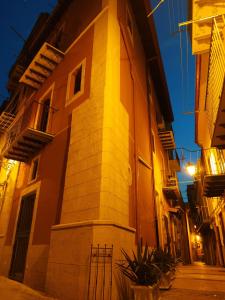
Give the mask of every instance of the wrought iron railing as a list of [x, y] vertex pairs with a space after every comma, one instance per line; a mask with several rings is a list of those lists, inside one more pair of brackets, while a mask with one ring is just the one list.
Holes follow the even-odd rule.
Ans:
[[[218, 26], [218, 17], [213, 19], [213, 22], [211, 38], [210, 53], [207, 86], [205, 107], [208, 117], [208, 124], [211, 137], [213, 136], [219, 105], [224, 84], [225, 72], [225, 43], [221, 36], [220, 29]], [[222, 17], [223, 23], [224, 28], [225, 26], [225, 18], [223, 15], [220, 19], [220, 21]]]
[[169, 172], [169, 173], [163, 170], [161, 172], [162, 183], [163, 187], [173, 188], [174, 187], [178, 187], [178, 180], [176, 176], [176, 173], [174, 172]]
[[[18, 136], [22, 134], [24, 130], [28, 128], [31, 129], [43, 132], [40, 128], [40, 121], [43, 109], [43, 102], [33, 101], [32, 103], [20, 110], [16, 117], [9, 128], [8, 129], [6, 133], [6, 142], [2, 150], [2, 152], [6, 151], [17, 138]], [[52, 126], [52, 122], [53, 118], [52, 117], [56, 109], [50, 106], [47, 107], [48, 113], [48, 118], [46, 128], [44, 131], [46, 133], [49, 134], [53, 134]]]
[[225, 163], [224, 150], [219, 149], [215, 148], [211, 148], [209, 149], [205, 149], [203, 150], [204, 156], [204, 160], [201, 162], [204, 162], [204, 165], [202, 166], [204, 170], [203, 175], [225, 175]]

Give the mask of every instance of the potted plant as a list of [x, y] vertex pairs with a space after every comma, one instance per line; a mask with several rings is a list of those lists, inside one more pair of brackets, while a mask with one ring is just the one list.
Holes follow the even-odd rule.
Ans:
[[161, 276], [159, 284], [159, 288], [162, 289], [169, 289], [172, 285], [172, 278], [173, 280], [175, 276], [174, 271], [175, 273], [175, 267], [174, 260], [167, 248], [163, 249], [161, 248], [159, 248], [154, 250], [154, 262], [158, 267], [161, 271]]
[[132, 288], [134, 292], [134, 300], [156, 300], [160, 299], [159, 296], [159, 291], [158, 284], [160, 277], [160, 271], [158, 267], [154, 264], [153, 259], [153, 250], [149, 249], [148, 245], [146, 244], [143, 251], [142, 248], [141, 243], [137, 243], [137, 254], [133, 253], [133, 257], [130, 257], [123, 248], [121, 251], [126, 261], [117, 264], [122, 274], [129, 278], [134, 284]]

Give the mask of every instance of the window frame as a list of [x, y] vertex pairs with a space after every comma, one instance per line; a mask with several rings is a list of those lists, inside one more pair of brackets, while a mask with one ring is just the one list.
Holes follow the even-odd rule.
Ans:
[[[85, 58], [72, 69], [68, 75], [67, 89], [66, 96], [66, 101], [65, 106], [67, 106], [82, 95], [84, 94], [85, 79], [86, 67], [86, 58]], [[81, 73], [81, 77], [80, 90], [74, 94], [74, 89], [76, 78], [75, 73], [80, 69], [78, 68], [82, 68]]]
[[[30, 165], [29, 175], [28, 179], [29, 178], [28, 182], [31, 183], [35, 182], [37, 180], [39, 171], [40, 160], [40, 156], [37, 156], [33, 158]], [[32, 180], [32, 177], [34, 169], [34, 165], [35, 161], [37, 161], [37, 165], [35, 177]]]
[[42, 114], [42, 105], [48, 98], [50, 101], [49, 105], [50, 109], [50, 112], [49, 112], [47, 124], [45, 132], [47, 133], [51, 130], [49, 130], [51, 118], [52, 116], [51, 111], [53, 95], [54, 87], [55, 83], [53, 83], [48, 89], [40, 98], [38, 101], [38, 107], [36, 113], [35, 121], [35, 125], [34, 128], [38, 130], [39, 122], [40, 122], [40, 118]]

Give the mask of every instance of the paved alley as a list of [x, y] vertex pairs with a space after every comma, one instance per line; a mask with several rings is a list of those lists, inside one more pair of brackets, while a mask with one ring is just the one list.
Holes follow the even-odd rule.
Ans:
[[48, 297], [44, 294], [38, 291], [36, 291], [28, 287], [27, 286], [17, 282], [9, 279], [2, 276], [0, 276], [0, 300], [57, 300], [57, 299], [49, 297]]
[[162, 292], [161, 299], [162, 300], [209, 300], [213, 299], [218, 300], [225, 300], [225, 268], [219, 268], [208, 266], [201, 264], [197, 264], [190, 266], [182, 266], [177, 269], [176, 278], [173, 283], [172, 288], [168, 291]]

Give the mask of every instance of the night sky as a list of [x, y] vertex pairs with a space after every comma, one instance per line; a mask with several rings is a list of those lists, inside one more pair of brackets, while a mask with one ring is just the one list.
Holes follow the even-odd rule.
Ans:
[[5, 0], [1, 0], [0, 19], [0, 38], [2, 42], [0, 53], [0, 66], [1, 70], [0, 75], [0, 101], [3, 101], [8, 95], [6, 87], [8, 75], [9, 70], [15, 61], [22, 47], [23, 47], [24, 41], [28, 36], [38, 16], [42, 12], [50, 12], [53, 8], [57, 1], [58, 0], [10, 0], [12, 1]]
[[[177, 148], [198, 149], [194, 142], [194, 79], [195, 65], [194, 58], [191, 54], [190, 42], [186, 27], [182, 27], [181, 39], [178, 30], [178, 23], [187, 20], [187, 13], [186, 0], [166, 0], [157, 10], [154, 15], [160, 47], [170, 94], [175, 120], [173, 124], [173, 128], [175, 133], [175, 139]], [[8, 73], [12, 65], [15, 61], [23, 45], [24, 41], [28, 36], [40, 12], [50, 12], [58, 0], [1, 0], [0, 21], [0, 38], [2, 42], [2, 46], [0, 49], [0, 65], [1, 69], [0, 76], [0, 103], [8, 96], [6, 88]], [[195, 161], [199, 153], [191, 153], [185, 150], [184, 154], [186, 161]], [[185, 189], [186, 191], [186, 182], [180, 185], [184, 200], [186, 200]], [[185, 176], [183, 171], [179, 177], [181, 181], [191, 180], [191, 178]], [[153, 8], [160, 0], [151, 0]], [[181, 158], [181, 150], [178, 150], [179, 155]]]
[[[191, 52], [191, 44], [187, 27], [180, 27], [181, 33], [177, 24], [188, 20], [187, 11], [187, 0], [166, 0], [159, 7], [154, 14], [154, 17], [159, 41], [161, 53], [163, 60], [167, 81], [174, 114], [174, 118], [173, 127], [175, 135], [175, 140], [178, 153], [180, 158], [186, 158], [181, 163], [183, 171], [177, 174], [181, 183], [180, 187], [184, 200], [187, 201], [186, 190], [186, 185], [191, 183], [192, 178], [185, 173], [184, 166], [188, 161], [195, 163], [200, 155], [199, 149], [195, 142], [194, 122], [195, 72], [195, 59]], [[151, 0], [153, 9], [159, 2], [159, 0]], [[193, 151], [197, 150], [196, 152], [184, 151], [178, 148], [184, 148]]]

